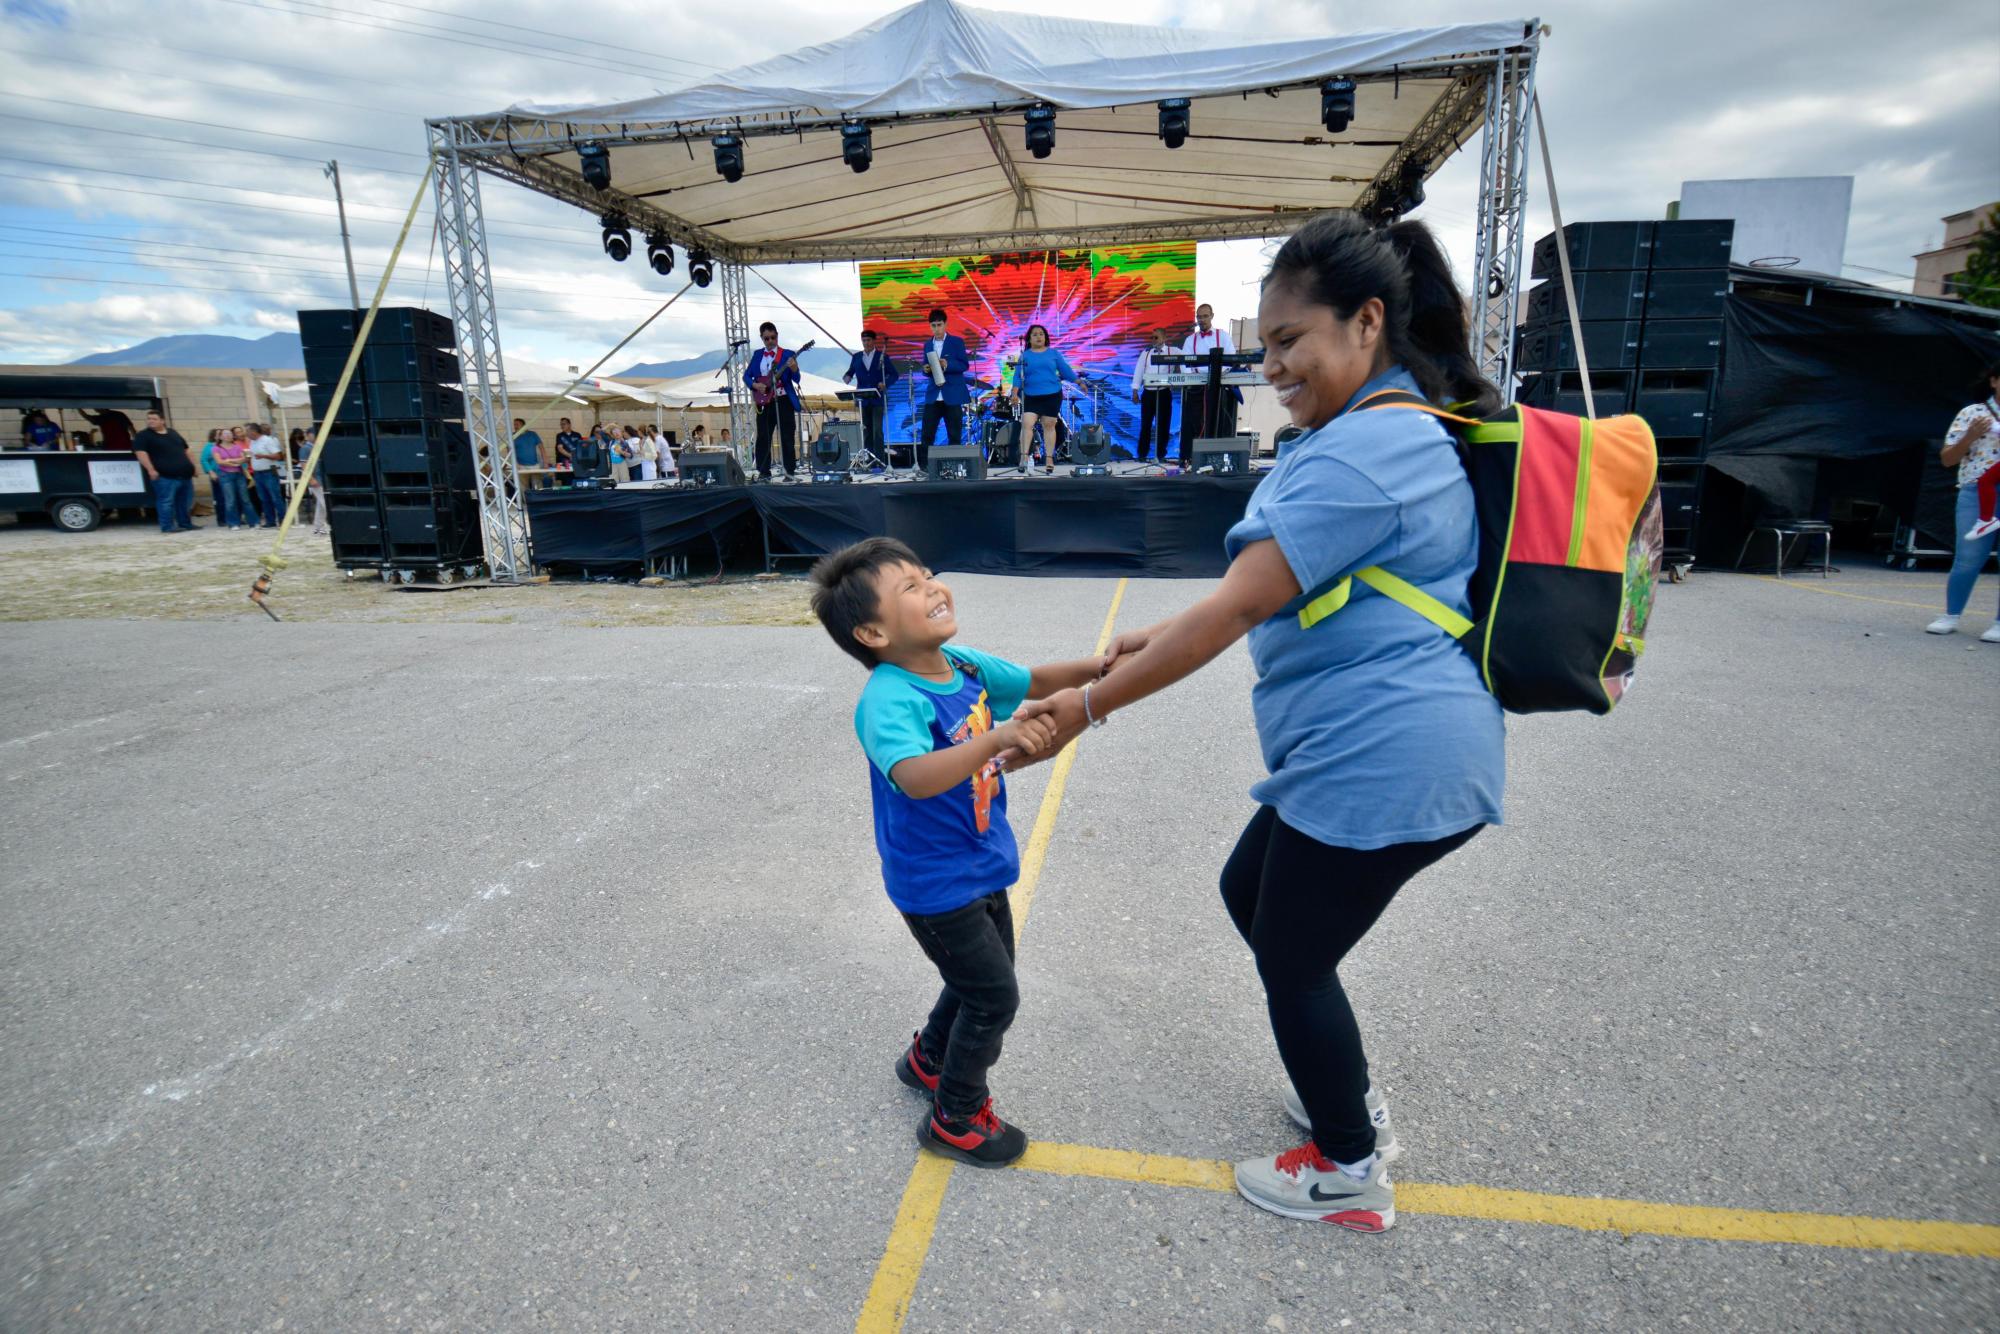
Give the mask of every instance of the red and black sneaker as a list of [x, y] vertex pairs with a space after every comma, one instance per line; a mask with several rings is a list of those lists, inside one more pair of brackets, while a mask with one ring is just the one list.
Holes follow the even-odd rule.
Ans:
[[1029, 1142], [1024, 1132], [1000, 1119], [994, 1112], [990, 1097], [976, 1112], [965, 1118], [950, 1118], [935, 1106], [919, 1132], [919, 1144], [938, 1153], [980, 1168], [1002, 1168], [1022, 1156]]
[[934, 1096], [939, 1086], [940, 1069], [924, 1056], [920, 1042], [920, 1034], [913, 1034], [912, 1043], [905, 1053], [897, 1059], [895, 1070], [897, 1078], [911, 1089]]

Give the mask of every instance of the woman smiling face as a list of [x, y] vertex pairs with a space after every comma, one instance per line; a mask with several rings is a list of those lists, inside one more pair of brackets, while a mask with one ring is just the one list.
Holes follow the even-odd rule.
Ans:
[[1367, 381], [1389, 365], [1382, 300], [1372, 297], [1362, 303], [1349, 318], [1343, 320], [1333, 307], [1311, 301], [1295, 283], [1281, 279], [1266, 286], [1260, 302], [1258, 329], [1264, 344], [1263, 375], [1276, 391], [1293, 424], [1311, 431], [1330, 421]]

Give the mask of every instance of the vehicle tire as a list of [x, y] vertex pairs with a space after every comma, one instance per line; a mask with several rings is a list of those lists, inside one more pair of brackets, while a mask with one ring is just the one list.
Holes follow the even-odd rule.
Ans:
[[101, 524], [102, 514], [97, 502], [83, 497], [67, 497], [50, 502], [47, 509], [49, 517], [58, 528], [71, 533], [85, 533], [95, 529]]

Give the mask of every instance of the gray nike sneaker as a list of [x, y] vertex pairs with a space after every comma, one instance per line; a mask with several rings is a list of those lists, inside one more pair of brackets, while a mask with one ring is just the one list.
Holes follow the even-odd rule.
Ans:
[[1311, 1140], [1278, 1156], [1238, 1163], [1233, 1171], [1238, 1192], [1253, 1205], [1283, 1217], [1327, 1223], [1366, 1233], [1383, 1233], [1395, 1225], [1394, 1191], [1386, 1166], [1378, 1157], [1373, 1160], [1367, 1178], [1356, 1181], [1320, 1154]]
[[[1375, 1152], [1384, 1163], [1394, 1162], [1402, 1156], [1403, 1148], [1395, 1134], [1385, 1098], [1371, 1085], [1366, 1092], [1365, 1103], [1375, 1130]], [[1309, 1118], [1294, 1085], [1288, 1080], [1285, 1085], [1284, 1100], [1287, 1111], [1293, 1121], [1308, 1132], [1312, 1129]]]

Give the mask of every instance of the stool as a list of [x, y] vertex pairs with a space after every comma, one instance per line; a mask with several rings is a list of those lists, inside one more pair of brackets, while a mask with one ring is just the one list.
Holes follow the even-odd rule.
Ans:
[[1765, 519], [1756, 524], [1740, 549], [1735, 568], [1740, 569], [1750, 546], [1758, 535], [1768, 531], [1773, 535], [1776, 554], [1774, 574], [1780, 579], [1793, 545], [1816, 536], [1823, 541], [1823, 559], [1819, 568], [1823, 579], [1828, 577], [1831, 566], [1831, 525], [1825, 521], [1809, 520]]

